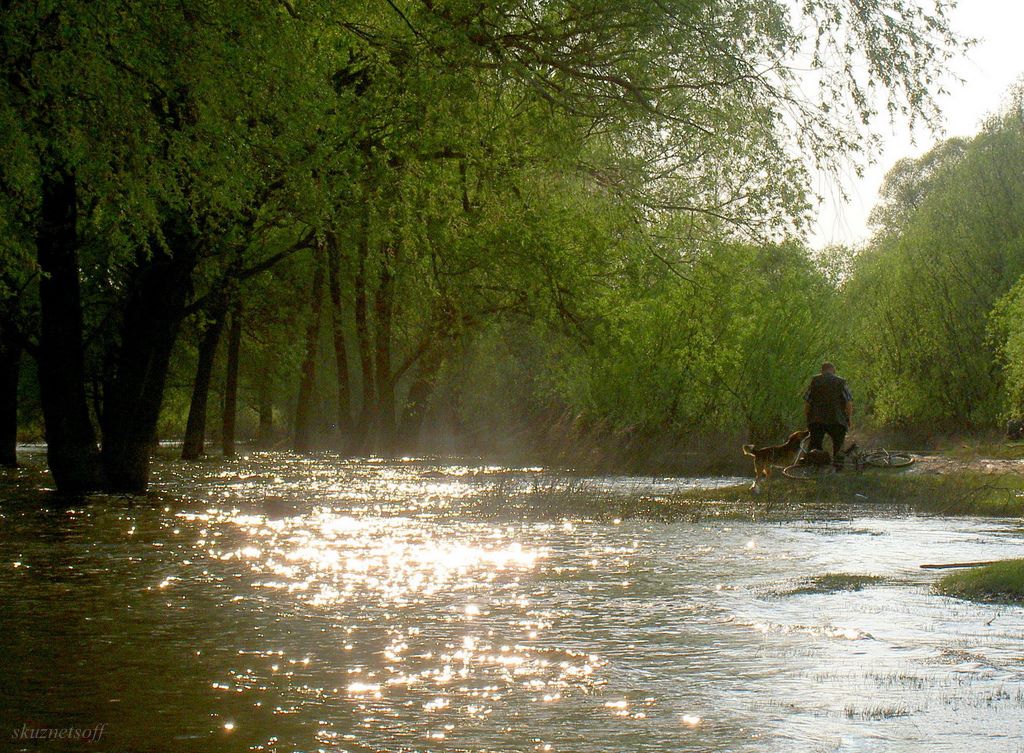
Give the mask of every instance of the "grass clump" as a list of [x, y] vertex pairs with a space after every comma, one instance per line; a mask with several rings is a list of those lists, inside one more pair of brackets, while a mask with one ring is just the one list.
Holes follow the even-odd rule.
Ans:
[[872, 575], [841, 573], [827, 573], [805, 581], [799, 586], [786, 592], [786, 595], [818, 594], [844, 591], [859, 591], [866, 587], [884, 582], [884, 578]]
[[941, 579], [936, 586], [938, 591], [946, 595], [976, 601], [1024, 604], [1024, 559], [1012, 559], [996, 563], [949, 574]]

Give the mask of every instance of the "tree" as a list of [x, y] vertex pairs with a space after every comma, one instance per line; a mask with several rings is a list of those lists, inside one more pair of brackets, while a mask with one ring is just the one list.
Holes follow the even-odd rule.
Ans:
[[[850, 354], [860, 364], [858, 380], [868, 385], [876, 415], [881, 421], [989, 426], [1000, 412], [1002, 397], [993, 341], [988, 338], [990, 313], [998, 302], [1024, 273], [1023, 217], [1024, 209], [1024, 129], [1019, 91], [1006, 110], [990, 119], [977, 137], [939, 145], [917, 163], [900, 163], [888, 183], [901, 186], [898, 199], [890, 199], [875, 216], [886, 217], [870, 247], [856, 259], [844, 292], [844, 310], [851, 312]], [[1013, 305], [1009, 300], [996, 314], [1004, 328], [994, 341], [1006, 343]]]
[[[62, 489], [143, 491], [169, 366], [185, 319], [203, 309], [217, 322], [215, 283], [235, 258], [253, 276], [317, 238], [333, 244], [322, 280], [330, 283], [339, 419], [344, 419], [347, 375], [360, 387], [355, 435], [368, 437], [367, 450], [393, 447], [404, 405], [425, 403], [451, 343], [503, 313], [534, 308], [586, 340], [595, 299], [582, 294], [594, 260], [626, 239], [678, 273], [711, 237], [772, 237], [799, 226], [807, 206], [802, 156], [827, 164], [869, 143], [861, 128], [881, 103], [915, 117], [930, 117], [929, 89], [959, 43], [948, 27], [944, 3], [926, 12], [908, 0], [815, 0], [793, 10], [779, 2], [610, 4], [593, 0], [541, 5], [524, 2], [467, 4], [414, 0], [375, 5], [318, 2], [245, 5], [232, 2], [161, 4], [74, 1], [56, 8], [13, 2], [3, 17], [2, 153], [14, 155], [0, 173], [40, 270], [40, 374], [51, 461]], [[553, 229], [573, 204], [616, 208], [592, 257], [583, 240]], [[821, 72], [819, 97], [804, 98], [793, 65], [804, 51]], [[102, 476], [96, 479], [94, 419], [102, 429]], [[351, 342], [357, 358], [340, 353]]]
[[[297, 24], [280, 27], [284, 8], [255, 9], [224, 2], [213, 9], [183, 4], [172, 11], [144, 2], [128, 13], [111, 3], [71, 3], [54, 9], [16, 2], [4, 14], [3, 120], [8, 125], [3, 151], [24, 150], [2, 176], [20, 204], [14, 214], [35, 243], [40, 271], [41, 336], [39, 366], [51, 468], [62, 490], [83, 491], [99, 487], [122, 491], [144, 491], [167, 368], [198, 270], [218, 250], [218, 239], [234, 225], [245, 228], [255, 206], [266, 204], [265, 189], [299, 188], [282, 178], [284, 164], [293, 176], [311, 134], [303, 132], [320, 100], [306, 96], [305, 66], [291, 65], [309, 51], [310, 36], [288, 34]], [[81, 285], [105, 304], [99, 321], [106, 365], [97, 418], [103, 431], [102, 477], [87, 397]], [[296, 138], [284, 141], [293, 152], [267, 149], [281, 137], [277, 124], [293, 124]], [[251, 159], [240, 159], [239, 146], [251, 151]]]

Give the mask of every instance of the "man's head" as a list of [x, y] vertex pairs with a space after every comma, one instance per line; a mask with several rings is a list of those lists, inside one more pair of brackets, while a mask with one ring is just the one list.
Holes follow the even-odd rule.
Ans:
[[836, 370], [835, 366], [829, 362], [824, 362], [821, 367], [821, 374], [835, 374]]

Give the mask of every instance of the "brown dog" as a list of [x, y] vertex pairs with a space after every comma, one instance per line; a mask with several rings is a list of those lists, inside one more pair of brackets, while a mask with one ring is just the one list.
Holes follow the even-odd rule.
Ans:
[[755, 448], [753, 444], [743, 445], [743, 454], [754, 457], [755, 478], [752, 486], [755, 487], [762, 475], [766, 481], [770, 479], [771, 468], [776, 465], [784, 467], [794, 464], [801, 443], [809, 434], [809, 430], [799, 430], [792, 433], [784, 444], [759, 448]]

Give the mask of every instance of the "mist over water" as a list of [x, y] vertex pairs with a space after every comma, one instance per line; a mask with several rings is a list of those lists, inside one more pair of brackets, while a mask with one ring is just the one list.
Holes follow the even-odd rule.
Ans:
[[[102, 497], [70, 510], [49, 509], [32, 499], [0, 498], [0, 636], [4, 670], [0, 675], [0, 735], [23, 727], [107, 726], [96, 750], [461, 751], [1024, 751], [1024, 608], [973, 604], [934, 595], [922, 563], [1019, 557], [1024, 531], [1018, 521], [906, 516], [880, 504], [815, 520], [765, 521], [746, 516], [703, 514], [666, 522], [617, 514], [633, 499], [725, 484], [730, 479], [574, 479], [537, 469], [507, 469], [428, 460], [381, 461], [254, 454], [233, 464], [156, 464], [153, 496], [141, 499]], [[830, 573], [867, 576], [859, 590], [823, 591], [812, 579]], [[24, 750], [70, 750], [67, 740], [20, 742]]]

